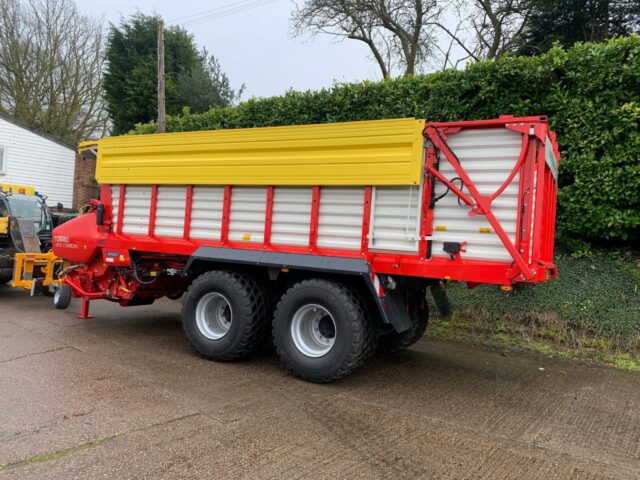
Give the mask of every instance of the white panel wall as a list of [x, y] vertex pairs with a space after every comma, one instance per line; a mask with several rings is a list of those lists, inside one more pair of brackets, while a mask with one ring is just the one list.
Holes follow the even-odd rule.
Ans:
[[221, 236], [221, 230], [224, 192], [224, 187], [218, 186], [198, 186], [193, 188], [192, 207], [192, 215], [190, 227], [190, 237], [194, 238], [210, 240], [220, 240]]
[[331, 248], [357, 250], [361, 249], [362, 228], [364, 201], [364, 187], [345, 188], [341, 187], [322, 187], [320, 193], [320, 206], [317, 243], [319, 248]]
[[138, 235], [148, 235], [152, 186], [132, 186], [126, 188], [123, 219], [123, 233]]
[[297, 188], [289, 187], [276, 187], [274, 190], [274, 197], [272, 219], [271, 243], [284, 245], [305, 246], [309, 245], [310, 224], [312, 203], [312, 187]]
[[[517, 161], [521, 149], [522, 135], [503, 128], [477, 130], [465, 130], [449, 136], [448, 144], [458, 157], [463, 167], [482, 195], [492, 195], [507, 178]], [[432, 252], [433, 257], [450, 257], [443, 250], [443, 241], [468, 242], [465, 253], [461, 253], [462, 258], [511, 261], [511, 257], [492, 228], [490, 233], [480, 233], [480, 229], [491, 228], [489, 223], [483, 215], [468, 216], [469, 207], [464, 205], [460, 206], [455, 195], [450, 192], [438, 201], [434, 210], [434, 226]], [[496, 201], [492, 205], [492, 210], [512, 242], [515, 241], [516, 229], [519, 173]], [[457, 173], [443, 155], [440, 160], [440, 172], [450, 179], [457, 177]], [[446, 190], [442, 183], [436, 182], [436, 196], [443, 194]], [[435, 231], [439, 228], [446, 228], [446, 231]]]
[[410, 186], [406, 187], [374, 187], [372, 198], [372, 211], [369, 240], [369, 245], [371, 249], [387, 251], [417, 252], [419, 243], [419, 233], [421, 188], [417, 186]]
[[1, 118], [0, 119], [0, 147], [4, 147], [4, 166], [0, 168], [0, 183], [11, 183], [29, 185], [33, 185], [40, 194], [48, 196], [47, 203], [54, 206], [59, 202], [69, 209], [72, 205], [75, 162], [75, 154], [74, 150]]
[[[184, 232], [184, 222], [186, 202], [186, 194], [187, 190], [186, 186], [165, 186], [163, 185], [158, 187], [156, 215], [155, 236], [178, 237], [182, 237]], [[129, 188], [127, 186], [125, 200], [128, 195]]]
[[118, 221], [119, 201], [120, 185], [111, 185], [112, 195], [112, 220], [115, 232], [118, 228]]
[[266, 201], [267, 187], [245, 187], [233, 186], [231, 196], [231, 207], [229, 229], [229, 241], [234, 242], [255, 242], [262, 243], [264, 239], [264, 232], [266, 208]]

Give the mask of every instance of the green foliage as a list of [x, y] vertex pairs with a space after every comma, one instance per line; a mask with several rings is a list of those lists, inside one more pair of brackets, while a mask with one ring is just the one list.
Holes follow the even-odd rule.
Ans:
[[243, 93], [244, 84], [237, 94], [231, 87], [228, 77], [222, 71], [218, 60], [205, 49], [199, 55], [200, 62], [190, 71], [183, 70], [177, 75], [176, 86], [177, 86], [173, 102], [177, 106], [181, 105], [195, 112], [205, 112], [213, 106], [228, 106]]
[[[123, 21], [118, 28], [112, 24], [106, 53], [108, 64], [104, 79], [104, 88], [114, 134], [126, 133], [137, 123], [149, 121], [157, 117], [157, 28], [160, 17], [137, 13], [127, 21]], [[230, 87], [228, 79], [222, 71], [216, 59], [206, 51], [198, 52], [191, 35], [179, 27], [165, 28], [165, 92], [167, 113], [176, 115], [186, 106], [196, 112], [203, 112], [210, 108], [230, 105], [237, 96]]]
[[555, 43], [567, 47], [571, 47], [577, 42], [601, 42], [613, 37], [622, 36], [640, 32], [640, 3], [636, 0], [527, 0], [528, 18], [523, 36], [524, 37], [522, 53], [535, 54], [548, 51]]
[[605, 350], [636, 352], [640, 350], [640, 259], [630, 252], [594, 251], [587, 255], [578, 256], [565, 254], [558, 256], [557, 262], [560, 275], [556, 281], [531, 287], [524, 285], [509, 292], [503, 292], [494, 286], [480, 286], [469, 291], [464, 284], [456, 283], [448, 286], [447, 291], [450, 300], [457, 310], [457, 316], [466, 320], [465, 329], [473, 329], [486, 335], [514, 335], [528, 340], [547, 341], [571, 347], [577, 346]]
[[[557, 135], [562, 155], [559, 185], [558, 229], [561, 236], [592, 241], [610, 240], [631, 242], [640, 238], [640, 39], [636, 35], [599, 44], [579, 44], [568, 50], [557, 47], [545, 54], [533, 57], [505, 57], [497, 61], [486, 61], [469, 65], [464, 71], [452, 70], [426, 75], [375, 82], [336, 84], [334, 88], [302, 92], [290, 91], [281, 96], [248, 100], [234, 107], [213, 109], [198, 115], [188, 111], [167, 118], [167, 131], [178, 131], [236, 128], [409, 117], [443, 121], [449, 120], [494, 118], [502, 114], [525, 115], [547, 114]], [[134, 133], [154, 133], [156, 124], [137, 125]]]

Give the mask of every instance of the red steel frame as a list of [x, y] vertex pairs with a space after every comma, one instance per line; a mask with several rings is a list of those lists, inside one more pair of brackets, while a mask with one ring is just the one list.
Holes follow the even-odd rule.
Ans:
[[[421, 198], [420, 235], [418, 254], [389, 253], [372, 251], [369, 247], [369, 233], [373, 187], [364, 187], [364, 203], [361, 247], [359, 251], [321, 248], [317, 244], [319, 215], [322, 198], [322, 186], [313, 186], [309, 239], [308, 247], [273, 245], [271, 241], [271, 229], [273, 213], [274, 186], [267, 187], [264, 242], [260, 243], [238, 242], [229, 241], [229, 225], [232, 200], [232, 187], [227, 185], [224, 189], [221, 236], [219, 241], [195, 240], [189, 236], [194, 185], [187, 186], [184, 231], [182, 238], [157, 237], [154, 232], [158, 187], [154, 184], [151, 195], [150, 220], [148, 237], [122, 234], [126, 186], [120, 185], [117, 231], [106, 236], [101, 248], [119, 251], [125, 250], [190, 256], [199, 246], [215, 246], [241, 249], [314, 254], [314, 255], [364, 258], [374, 273], [466, 281], [472, 286], [479, 283], [509, 285], [517, 281], [540, 282], [556, 276], [556, 269], [552, 262], [555, 219], [556, 183], [545, 161], [544, 141], [551, 139], [555, 154], [559, 158], [554, 135], [548, 131], [545, 117], [502, 117], [497, 120], [427, 123], [424, 130], [426, 143], [423, 193]], [[513, 263], [468, 259], [458, 256], [454, 259], [429, 257], [429, 239], [433, 229], [433, 210], [430, 206], [434, 178], [443, 183], [470, 208], [469, 215], [484, 215], [513, 259]], [[521, 153], [513, 170], [498, 190], [490, 196], [482, 196], [446, 142], [447, 135], [466, 129], [477, 129], [503, 127], [522, 133], [523, 139]], [[519, 172], [518, 230], [515, 243], [510, 240], [491, 209], [491, 204], [504, 190]], [[440, 173], [437, 168], [438, 154], [446, 157], [462, 181], [467, 194]], [[103, 186], [100, 200], [111, 214], [111, 187]]]

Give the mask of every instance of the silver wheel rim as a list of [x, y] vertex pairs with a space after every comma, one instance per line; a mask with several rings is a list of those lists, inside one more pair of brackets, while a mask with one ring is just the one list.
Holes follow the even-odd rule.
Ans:
[[227, 334], [231, 326], [232, 318], [232, 312], [230, 304], [226, 297], [218, 293], [213, 292], [203, 295], [200, 299], [196, 307], [196, 321], [197, 327], [201, 334], [209, 339], [216, 340], [222, 338]]
[[291, 333], [294, 344], [299, 351], [307, 356], [316, 358], [327, 354], [331, 349], [335, 342], [336, 325], [332, 316], [326, 308], [316, 304], [309, 304], [302, 307], [295, 312], [291, 325]]

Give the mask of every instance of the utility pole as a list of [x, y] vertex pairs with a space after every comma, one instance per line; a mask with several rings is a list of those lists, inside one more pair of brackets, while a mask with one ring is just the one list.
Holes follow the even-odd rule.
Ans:
[[161, 19], [158, 23], [157, 44], [158, 49], [157, 68], [157, 80], [158, 84], [157, 91], [158, 96], [157, 100], [158, 118], [158, 133], [165, 133], [165, 86], [164, 51], [164, 23]]

